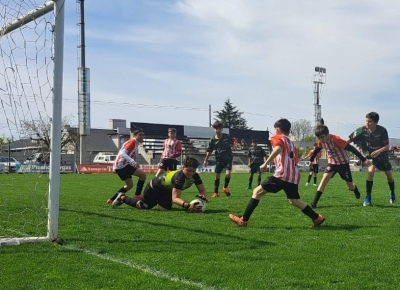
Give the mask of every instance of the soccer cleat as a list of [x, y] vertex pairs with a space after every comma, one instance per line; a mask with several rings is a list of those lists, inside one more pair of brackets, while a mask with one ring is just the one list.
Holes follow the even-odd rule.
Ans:
[[356, 199], [360, 199], [360, 193], [357, 189], [357, 191], [354, 191], [354, 194]]
[[317, 184], [313, 184], [313, 186], [317, 186]]
[[112, 204], [113, 201], [110, 199], [108, 199], [107, 202], [107, 204]]
[[248, 221], [243, 221], [243, 218], [241, 216], [237, 216], [232, 214], [229, 214], [229, 218], [240, 227], [247, 227], [248, 223]]
[[371, 197], [369, 196], [367, 196], [364, 201], [363, 206], [370, 206], [371, 204]]
[[249, 185], [246, 189], [249, 190], [253, 189], [251, 188], [253, 187]]
[[319, 227], [325, 220], [325, 218], [321, 215], [319, 215], [317, 219], [313, 220], [313, 226], [311, 227]]
[[395, 204], [396, 202], [396, 197], [394, 193], [390, 193], [390, 200], [389, 200], [391, 204]]
[[214, 198], [218, 198], [219, 196], [219, 194], [218, 193], [214, 193], [214, 195], [213, 193], [211, 197]]
[[223, 191], [226, 195], [226, 196], [230, 196], [231, 194], [228, 188], [226, 186], [225, 188], [224, 186]]
[[305, 186], [308, 186], [309, 184], [310, 183], [306, 182]]
[[121, 198], [123, 196], [125, 196], [125, 194], [121, 192], [119, 192], [116, 198], [112, 203], [112, 207], [115, 208], [116, 208], [124, 203], [122, 201]]

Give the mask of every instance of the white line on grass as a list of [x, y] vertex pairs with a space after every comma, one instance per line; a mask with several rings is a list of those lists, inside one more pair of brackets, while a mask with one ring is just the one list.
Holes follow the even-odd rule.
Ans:
[[[106, 260], [125, 265], [129, 267], [142, 271], [146, 273], [160, 278], [164, 278], [174, 282], [178, 282], [184, 284], [206, 290], [213, 290], [218, 289], [211, 286], [202, 283], [196, 282], [178, 277], [167, 273], [161, 270], [158, 270], [144, 265], [140, 265], [127, 260], [115, 258], [109, 255], [101, 254], [88, 250], [71, 246], [65, 246], [64, 247], [73, 250], [77, 250], [87, 254], [93, 256]], [[221, 289], [223, 288], [218, 288]]]

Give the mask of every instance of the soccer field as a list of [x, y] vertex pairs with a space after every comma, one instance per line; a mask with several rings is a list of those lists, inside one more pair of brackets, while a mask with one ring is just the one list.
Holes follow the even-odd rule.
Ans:
[[[399, 289], [400, 285], [398, 266], [400, 255], [397, 244], [400, 236], [399, 206], [389, 204], [389, 189], [383, 173], [376, 173], [373, 194], [373, 207], [362, 207], [366, 173], [354, 173], [353, 177], [363, 196], [358, 201], [338, 176], [332, 179], [321, 199], [317, 211], [326, 217], [325, 223], [318, 229], [311, 228], [312, 221], [295, 208], [289, 205], [283, 192], [265, 196], [253, 214], [247, 228], [239, 228], [229, 220], [228, 213], [242, 214], [251, 196], [251, 191], [246, 190], [248, 174], [233, 174], [230, 187], [233, 196], [211, 199], [204, 214], [191, 214], [176, 206], [170, 212], [160, 212], [156, 210], [140, 211], [125, 205], [113, 210], [106, 202], [107, 198], [123, 185], [116, 175], [110, 174], [76, 175], [68, 174], [61, 176], [59, 235], [63, 245], [49, 243], [27, 244], [0, 248], [0, 289]], [[13, 208], [4, 208], [3, 204], [12, 204], [14, 196], [20, 186], [26, 186], [27, 176], [20, 174], [2, 174], [0, 178], [0, 194], [1, 232], [5, 231], [5, 220], [20, 212], [35, 211], [30, 203], [22, 204], [16, 199]], [[307, 174], [303, 173], [300, 191], [303, 200], [310, 203], [317, 188], [304, 186]], [[212, 192], [214, 174], [202, 173], [202, 177], [210, 196]], [[193, 200], [197, 189], [193, 187], [183, 192], [183, 198], [187, 201]], [[46, 183], [42, 184], [39, 177], [28, 179], [37, 183], [28, 186], [45, 189]], [[398, 185], [400, 174], [396, 172], [394, 176]], [[15, 225], [15, 232], [21, 234], [19, 225]], [[46, 195], [31, 200], [46, 200]]]

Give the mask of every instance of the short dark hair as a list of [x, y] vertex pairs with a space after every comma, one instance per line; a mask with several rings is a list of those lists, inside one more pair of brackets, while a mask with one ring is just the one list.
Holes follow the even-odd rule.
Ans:
[[317, 125], [315, 129], [315, 135], [318, 139], [321, 135], [328, 135], [329, 133], [329, 128], [325, 125]]
[[217, 120], [217, 121], [214, 122], [212, 126], [214, 129], [219, 129], [223, 128], [223, 126], [222, 122], [221, 122]]
[[186, 167], [197, 168], [199, 165], [199, 163], [197, 159], [193, 157], [189, 156], [186, 156], [184, 160], [183, 161], [183, 166]]
[[291, 125], [290, 121], [284, 118], [277, 120], [274, 125], [274, 128], [279, 128], [283, 133], [288, 134], [290, 133]]
[[140, 133], [144, 133], [144, 130], [141, 128], [138, 128], [134, 129], [132, 133], [134, 134], [132, 135], [136, 135]]
[[176, 128], [168, 128], [168, 132], [176, 132]]
[[379, 114], [376, 112], [371, 112], [367, 114], [366, 117], [367, 118], [371, 119], [375, 122], [373, 123], [378, 123], [379, 121]]

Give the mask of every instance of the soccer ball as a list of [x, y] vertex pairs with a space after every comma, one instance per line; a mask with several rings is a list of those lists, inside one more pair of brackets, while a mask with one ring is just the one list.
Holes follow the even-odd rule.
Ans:
[[200, 203], [198, 204], [202, 206], [201, 212], [205, 212], [206, 208], [206, 205], [204, 201], [200, 199], [195, 199], [191, 201], [190, 204], [192, 204], [198, 202]]

